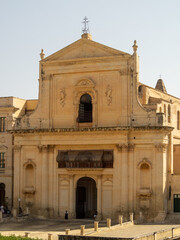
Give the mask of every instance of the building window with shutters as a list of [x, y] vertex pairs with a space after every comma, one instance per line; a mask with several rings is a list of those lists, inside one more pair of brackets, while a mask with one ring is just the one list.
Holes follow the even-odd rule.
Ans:
[[4, 152], [0, 152], [0, 169], [4, 169], [5, 167], [5, 153]]
[[4, 117], [0, 117], [0, 132], [5, 132], [5, 122], [6, 118]]
[[87, 123], [92, 122], [92, 99], [90, 95], [89, 94], [85, 94], [81, 96], [80, 100], [79, 107], [78, 122], [81, 123]]

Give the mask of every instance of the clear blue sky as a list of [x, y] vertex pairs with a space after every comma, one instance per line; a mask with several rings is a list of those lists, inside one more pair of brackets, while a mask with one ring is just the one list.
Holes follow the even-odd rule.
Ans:
[[180, 0], [77, 0], [0, 0], [0, 92], [0, 96], [13, 96], [28, 99], [38, 98], [38, 88], [39, 54], [42, 47], [47, 56], [77, 40], [81, 37], [82, 23], [81, 23], [85, 15], [90, 19], [90, 31], [93, 37], [93, 40], [111, 47], [130, 53], [132, 53], [132, 48], [133, 42], [136, 38], [139, 47], [138, 52], [140, 59], [140, 81], [150, 86], [154, 87], [159, 76], [161, 74], [168, 92], [170, 94], [180, 97]]

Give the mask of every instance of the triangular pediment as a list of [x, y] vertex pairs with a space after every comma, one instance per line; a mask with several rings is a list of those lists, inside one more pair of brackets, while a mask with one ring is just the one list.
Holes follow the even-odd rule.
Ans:
[[67, 60], [74, 59], [100, 57], [119, 56], [125, 55], [130, 56], [130, 54], [114, 49], [98, 43], [91, 40], [83, 39], [81, 39], [77, 41], [68, 46], [53, 54], [43, 59], [43, 61], [47, 62], [50, 61]]

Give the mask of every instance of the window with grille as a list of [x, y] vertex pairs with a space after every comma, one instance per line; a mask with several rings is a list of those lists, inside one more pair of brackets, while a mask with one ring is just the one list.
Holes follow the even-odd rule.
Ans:
[[79, 123], [92, 122], [92, 100], [90, 95], [86, 94], [85, 94], [83, 95], [82, 95], [80, 99], [79, 110], [79, 114], [78, 121]]
[[5, 168], [5, 154], [6, 153], [2, 152], [0, 154], [0, 169]]
[[7, 118], [3, 117], [0, 117], [0, 132], [5, 132], [5, 119]]

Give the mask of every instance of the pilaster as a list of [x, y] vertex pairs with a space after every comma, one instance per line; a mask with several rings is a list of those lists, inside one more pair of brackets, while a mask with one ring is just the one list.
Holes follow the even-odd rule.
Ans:
[[[133, 158], [134, 144], [129, 143], [127, 144], [118, 144], [117, 147], [118, 151], [121, 152], [121, 167], [120, 165], [121, 173], [121, 213], [126, 212], [126, 214], [129, 210], [129, 208], [132, 212], [133, 208], [133, 165]], [[130, 175], [130, 179], [129, 177]]]
[[48, 201], [49, 199], [48, 203], [49, 215], [52, 216], [53, 216], [53, 194], [54, 188], [53, 181], [54, 177], [53, 170], [54, 150], [54, 146], [49, 146], [48, 151], [49, 151], [48, 158], [48, 180], [49, 186], [48, 197], [49, 195]]
[[134, 209], [133, 202], [134, 204], [133, 193], [134, 175], [133, 165], [134, 159], [134, 144], [129, 144], [128, 153], [128, 175], [129, 179], [128, 181], [129, 185], [128, 189], [129, 191], [128, 195], [129, 193], [129, 212], [133, 212]]
[[74, 180], [74, 175], [71, 175], [69, 176], [70, 180], [70, 185], [69, 189], [70, 187], [69, 196], [69, 202], [70, 200], [69, 205], [69, 216], [70, 218], [74, 218], [75, 216], [75, 202], [76, 204], [75, 195]]
[[14, 208], [18, 208], [18, 198], [22, 197], [21, 196], [20, 189], [21, 173], [20, 175], [21, 163], [21, 150], [22, 146], [20, 145], [15, 145], [14, 148], [14, 164], [16, 167], [14, 169], [14, 195], [13, 206]]
[[48, 177], [48, 145], [40, 145], [39, 147], [38, 145], [39, 151], [41, 154], [42, 163], [41, 161], [42, 177], [42, 179], [41, 198], [42, 196], [41, 201], [42, 213], [43, 215], [47, 215], [46, 210], [44, 210], [48, 208], [49, 194]]
[[120, 209], [122, 213], [127, 212], [128, 210], [128, 144], [123, 144], [121, 145], [117, 145], [117, 149], [121, 152], [121, 167], [120, 165], [121, 173], [121, 205]]
[[155, 220], [160, 221], [158, 220], [163, 221], [166, 215], [167, 209], [167, 155], [166, 157], [167, 151], [167, 144], [161, 143], [157, 144], [155, 144], [156, 154], [156, 211], [158, 214], [157, 219]]
[[97, 216], [97, 220], [101, 220], [102, 216], [102, 175], [98, 175], [97, 178], [97, 210], [98, 214]]

